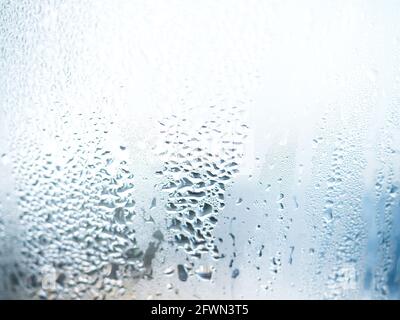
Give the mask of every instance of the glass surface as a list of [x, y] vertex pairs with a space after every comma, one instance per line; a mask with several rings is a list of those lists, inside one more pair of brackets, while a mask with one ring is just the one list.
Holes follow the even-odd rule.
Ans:
[[0, 0], [0, 299], [400, 299], [400, 1], [389, 1], [160, 1], [16, 1]]

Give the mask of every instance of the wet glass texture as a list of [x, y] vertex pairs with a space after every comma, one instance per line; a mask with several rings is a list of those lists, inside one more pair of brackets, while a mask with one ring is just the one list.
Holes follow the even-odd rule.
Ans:
[[395, 0], [372, 1], [316, 0], [294, 1], [122, 1], [0, 0], [0, 299], [400, 299], [400, 2]]

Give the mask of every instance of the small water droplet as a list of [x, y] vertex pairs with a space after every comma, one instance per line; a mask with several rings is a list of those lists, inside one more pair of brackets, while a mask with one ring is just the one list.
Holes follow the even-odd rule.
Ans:
[[238, 277], [240, 273], [239, 269], [235, 268], [232, 272], [231, 278], [232, 277], [234, 279]]
[[178, 272], [178, 276], [179, 280], [184, 282], [187, 281], [188, 277], [187, 271], [186, 271], [185, 267], [181, 264], [180, 263], [177, 267]]

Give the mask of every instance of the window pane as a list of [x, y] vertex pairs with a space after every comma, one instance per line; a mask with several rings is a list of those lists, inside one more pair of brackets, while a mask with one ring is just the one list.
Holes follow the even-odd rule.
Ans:
[[113, 1], [0, 1], [0, 298], [47, 299], [292, 299], [398, 299], [400, 295], [400, 165], [400, 3], [396, 1]]

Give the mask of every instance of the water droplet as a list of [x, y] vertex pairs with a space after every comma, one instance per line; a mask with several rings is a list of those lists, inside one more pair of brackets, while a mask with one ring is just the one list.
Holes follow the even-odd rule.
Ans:
[[206, 266], [200, 266], [196, 271], [196, 275], [200, 278], [204, 280], [210, 280], [212, 276], [212, 269], [210, 267]]
[[178, 275], [179, 280], [184, 282], [187, 281], [188, 277], [187, 271], [186, 271], [185, 267], [181, 264], [180, 263], [177, 267]]
[[239, 269], [235, 268], [232, 272], [231, 278], [232, 277], [234, 279], [238, 277], [240, 273]]

